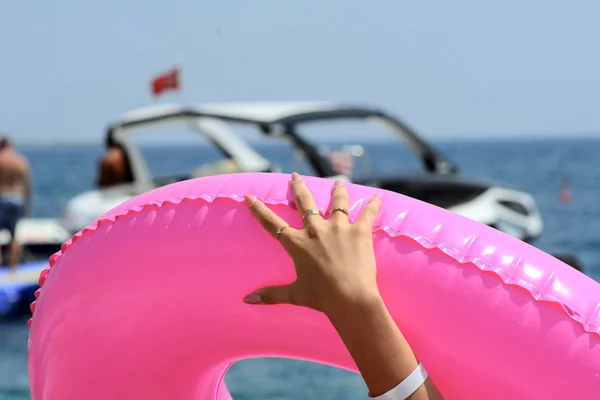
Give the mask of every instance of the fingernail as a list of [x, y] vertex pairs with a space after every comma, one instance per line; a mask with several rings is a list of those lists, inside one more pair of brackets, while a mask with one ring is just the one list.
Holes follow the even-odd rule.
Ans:
[[263, 302], [263, 300], [260, 294], [256, 293], [251, 293], [243, 298], [243, 302], [247, 303], [248, 304], [262, 304]]
[[256, 199], [255, 197], [247, 194], [246, 195], [245, 193], [244, 198], [248, 206], [252, 205]]
[[379, 194], [377, 193], [372, 197], [376, 200], [382, 201], [381, 200], [381, 198]]
[[334, 184], [335, 187], [338, 187], [343, 186], [343, 182], [339, 181], [341, 180], [336, 180]]
[[293, 174], [292, 172], [292, 181], [298, 180], [300, 179], [300, 175], [298, 173], [294, 172]]

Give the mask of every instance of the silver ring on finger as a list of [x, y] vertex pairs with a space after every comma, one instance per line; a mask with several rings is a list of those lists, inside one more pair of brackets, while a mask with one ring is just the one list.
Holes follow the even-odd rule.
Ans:
[[288, 228], [289, 226], [290, 225], [285, 225], [285, 226], [278, 228], [276, 232], [276, 239], [279, 240], [282, 233], [284, 229]]
[[304, 220], [309, 216], [318, 215], [320, 214], [318, 209], [314, 208], [310, 208], [306, 210], [303, 215], [303, 220]]
[[349, 210], [347, 208], [343, 207], [336, 207], [338, 208], [333, 208], [330, 213], [330, 217], [332, 215], [336, 212], [341, 212], [348, 216], [349, 214]]

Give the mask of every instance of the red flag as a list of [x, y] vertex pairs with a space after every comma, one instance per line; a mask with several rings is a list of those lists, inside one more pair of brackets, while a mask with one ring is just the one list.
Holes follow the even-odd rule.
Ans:
[[178, 68], [174, 66], [174, 68], [162, 74], [156, 76], [152, 79], [151, 84], [151, 88], [153, 96], [160, 96], [163, 92], [171, 90], [177, 91], [180, 86], [180, 72]]

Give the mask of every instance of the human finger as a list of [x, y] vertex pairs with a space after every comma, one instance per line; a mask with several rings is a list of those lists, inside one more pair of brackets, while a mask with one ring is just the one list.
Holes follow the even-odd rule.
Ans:
[[318, 213], [318, 209], [316, 203], [312, 194], [298, 173], [293, 173], [292, 176], [291, 186], [297, 208], [305, 223], [315, 219], [321, 219]]
[[292, 284], [288, 285], [272, 286], [262, 288], [244, 297], [243, 301], [248, 304], [263, 304], [267, 305], [280, 304], [294, 304], [292, 293]]
[[244, 198], [251, 212], [259, 221], [265, 230], [275, 238], [279, 240], [287, 234], [289, 234], [295, 230], [285, 221], [271, 210], [261, 201], [250, 195], [245, 195]]
[[356, 224], [365, 226], [371, 228], [374, 223], [378, 213], [381, 207], [381, 201], [379, 195], [375, 194], [366, 204], [356, 222]]
[[332, 188], [332, 195], [330, 217], [328, 218], [336, 223], [342, 223], [348, 221], [348, 215], [349, 199], [347, 191], [344, 185], [341, 181], [336, 181]]

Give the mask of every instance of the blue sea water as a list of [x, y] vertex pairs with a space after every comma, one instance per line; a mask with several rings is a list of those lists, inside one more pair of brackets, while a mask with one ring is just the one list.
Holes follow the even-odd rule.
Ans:
[[[545, 223], [545, 233], [534, 244], [545, 251], [571, 253], [582, 261], [588, 275], [600, 281], [600, 140], [594, 139], [565, 140], [491, 141], [437, 143], [438, 147], [468, 175], [498, 181], [533, 194], [541, 209]], [[233, 366], [225, 379], [235, 399], [364, 399], [367, 392], [360, 377], [346, 371], [299, 361], [275, 359], [243, 360]], [[19, 148], [30, 160], [34, 172], [35, 194], [34, 212], [37, 217], [55, 217], [60, 211], [60, 207], [74, 195], [93, 187], [96, 162], [102, 150], [99, 146], [40, 147]], [[0, 399], [29, 399], [26, 352], [27, 326], [20, 323], [0, 324]], [[201, 164], [221, 158], [214, 149], [204, 146], [184, 146], [180, 147], [148, 147], [143, 150], [154, 175], [167, 175], [184, 173]], [[361, 171], [369, 165], [372, 171], [396, 171], [419, 168], [417, 160], [399, 144], [378, 142], [365, 145], [367, 157], [358, 165]], [[263, 143], [255, 147], [266, 157], [275, 162], [288, 172], [293, 168], [306, 173], [306, 165], [296, 164], [294, 154], [284, 145]], [[561, 180], [566, 176], [571, 177], [573, 200], [566, 204], [558, 201]]]

